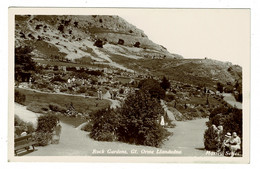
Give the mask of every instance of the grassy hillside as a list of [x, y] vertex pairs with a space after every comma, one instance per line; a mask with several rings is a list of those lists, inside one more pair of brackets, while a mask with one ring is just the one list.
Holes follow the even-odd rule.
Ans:
[[[78, 64], [79, 66], [98, 67], [108, 67], [112, 69], [118, 69], [134, 71], [141, 74], [157, 76], [158, 77], [167, 76], [169, 79], [189, 84], [204, 86], [214, 86], [219, 82], [223, 84], [231, 83], [233, 84], [237, 81], [241, 81], [242, 77], [242, 67], [208, 59], [181, 59], [182, 57], [176, 54], [170, 54], [164, 47], [153, 42], [145, 35], [143, 31], [137, 28], [118, 16], [98, 15], [77, 16], [41, 15], [24, 15], [22, 16], [16, 16], [15, 21], [16, 25], [15, 34], [16, 46], [23, 45], [28, 45], [34, 48], [35, 57], [39, 57], [45, 59], [37, 62], [62, 65], [71, 65]], [[99, 39], [102, 41], [103, 47], [98, 47], [93, 44]], [[134, 45], [139, 41], [140, 45]]]

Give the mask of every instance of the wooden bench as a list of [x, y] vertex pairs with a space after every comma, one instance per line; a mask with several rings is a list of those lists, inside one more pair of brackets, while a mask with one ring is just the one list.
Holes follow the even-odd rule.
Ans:
[[32, 140], [32, 136], [30, 133], [29, 135], [20, 137], [15, 139], [15, 147], [14, 152], [15, 150], [15, 155], [17, 155], [17, 151], [23, 149], [27, 150], [27, 152], [30, 148], [31, 145], [33, 149], [34, 152], [34, 145], [38, 142], [36, 142]]

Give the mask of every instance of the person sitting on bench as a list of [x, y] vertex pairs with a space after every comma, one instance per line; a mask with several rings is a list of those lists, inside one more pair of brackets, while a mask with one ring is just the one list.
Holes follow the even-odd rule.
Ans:
[[229, 142], [230, 142], [230, 145], [231, 157], [234, 157], [236, 151], [242, 148], [240, 146], [241, 144], [241, 140], [239, 136], [238, 137], [236, 132], [234, 132], [233, 131], [232, 136]]

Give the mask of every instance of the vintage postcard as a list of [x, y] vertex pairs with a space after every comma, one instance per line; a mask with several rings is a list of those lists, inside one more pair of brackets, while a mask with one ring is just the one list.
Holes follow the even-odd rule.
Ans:
[[82, 162], [164, 162], [187, 163], [249, 163], [250, 73], [250, 9], [176, 9], [122, 8], [9, 8], [9, 138], [9, 161]]

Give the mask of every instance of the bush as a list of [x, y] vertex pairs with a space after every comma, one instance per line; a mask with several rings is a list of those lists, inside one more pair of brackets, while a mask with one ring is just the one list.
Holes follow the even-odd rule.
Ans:
[[19, 103], [20, 104], [24, 105], [26, 98], [26, 96], [18, 91], [15, 91], [15, 102]]
[[124, 40], [123, 39], [119, 39], [118, 42], [119, 45], [124, 45]]
[[43, 82], [44, 83], [39, 83], [38, 86], [39, 89], [48, 88], [48, 84]]
[[161, 83], [160, 84], [161, 87], [165, 90], [169, 89], [171, 85], [168, 79], [164, 76]]
[[140, 46], [140, 42], [136, 42], [134, 45], [134, 47], [135, 47], [139, 48]]
[[58, 30], [63, 33], [64, 33], [64, 25], [60, 24], [58, 27]]
[[78, 93], [86, 93], [87, 92], [86, 87], [82, 86], [81, 86], [78, 91]]
[[225, 93], [233, 93], [233, 86], [231, 85], [229, 85], [225, 87], [224, 90]]
[[96, 46], [100, 48], [103, 48], [103, 41], [99, 39], [95, 41], [94, 46]]
[[66, 114], [67, 109], [66, 108], [61, 106], [58, 104], [54, 103], [50, 103], [49, 106], [50, 110], [54, 111], [55, 112], [59, 112], [64, 114], [65, 112]]
[[212, 127], [211, 127], [205, 131], [204, 136], [204, 145], [206, 150], [210, 150], [213, 151], [217, 150], [217, 141], [214, 139], [217, 137], [216, 133]]
[[60, 92], [67, 92], [69, 90], [66, 88], [62, 88], [61, 87]]
[[36, 141], [38, 146], [45, 146], [49, 144], [51, 140], [52, 136], [52, 133], [47, 132], [43, 132], [39, 131], [41, 132], [36, 132], [35, 137], [34, 135], [34, 140]]
[[48, 90], [53, 91], [54, 91], [54, 87], [49, 85], [47, 88]]
[[90, 121], [81, 129], [87, 132], [91, 132], [93, 128], [93, 121]]
[[223, 83], [222, 85], [219, 81], [217, 84], [217, 92], [218, 90], [221, 94], [223, 91], [223, 86], [224, 88]]
[[45, 103], [32, 102], [32, 104], [31, 102], [28, 106], [27, 104], [27, 110], [29, 110], [36, 113], [47, 113], [49, 110], [49, 105]]
[[236, 108], [224, 107], [219, 107], [221, 108], [217, 108], [212, 111], [209, 117], [209, 121], [207, 123], [207, 127], [208, 125], [209, 129], [207, 129], [204, 135], [204, 144], [206, 149], [208, 148], [210, 151], [211, 144], [215, 144], [214, 141], [212, 141], [211, 137], [210, 126], [214, 125], [213, 124], [217, 126], [222, 125], [223, 127], [223, 133], [225, 134], [228, 132], [236, 132], [241, 139], [242, 137], [242, 110]]
[[160, 119], [160, 116], [164, 114], [164, 111], [161, 106], [158, 100], [154, 98], [152, 98], [150, 94], [146, 91], [141, 90], [133, 94], [130, 94], [127, 98], [119, 111], [121, 116], [120, 123], [121, 125], [118, 131], [119, 135], [119, 140], [125, 142], [138, 144], [151, 146], [158, 147], [161, 145], [163, 141], [169, 134], [166, 129], [162, 128], [158, 122], [156, 121]]
[[14, 123], [15, 129], [15, 136], [20, 136], [23, 131], [26, 131], [28, 135], [29, 134], [30, 134], [34, 132], [35, 130], [35, 129], [32, 123], [30, 122], [24, 122], [22, 119], [21, 120], [19, 116], [15, 115]]
[[149, 79], [141, 80], [139, 83], [138, 88], [139, 88], [144, 91], [148, 91], [151, 96], [151, 97], [159, 99], [164, 99], [165, 97], [165, 90], [162, 89], [159, 82], [157, 80], [150, 78]]
[[116, 140], [133, 144], [150, 146], [159, 147], [163, 142], [171, 133], [165, 129], [157, 122], [164, 113], [164, 112], [158, 100], [152, 97], [147, 91], [140, 90], [135, 93], [129, 95], [120, 109], [112, 110], [114, 109], [106, 109], [99, 111], [91, 117], [93, 120], [93, 127], [90, 134], [91, 138], [101, 141], [111, 141]]
[[122, 87], [119, 91], [119, 94], [123, 94], [124, 93], [124, 89]]
[[59, 75], [56, 76], [50, 81], [55, 82], [55, 81], [62, 82], [66, 82], [68, 81], [64, 78], [63, 78]]
[[60, 119], [56, 116], [51, 114], [47, 114], [45, 115], [39, 116], [38, 119], [38, 123], [37, 127], [36, 132], [42, 132], [49, 133], [47, 132], [52, 133], [54, 129], [54, 128], [57, 124], [59, 120]]
[[113, 141], [117, 139], [116, 132], [117, 134], [117, 129], [118, 129], [120, 125], [119, 121], [120, 119], [120, 115], [115, 111], [111, 109], [104, 109], [95, 113], [93, 117], [92, 118], [93, 122], [93, 126], [90, 135], [90, 137], [96, 140], [101, 141]]

